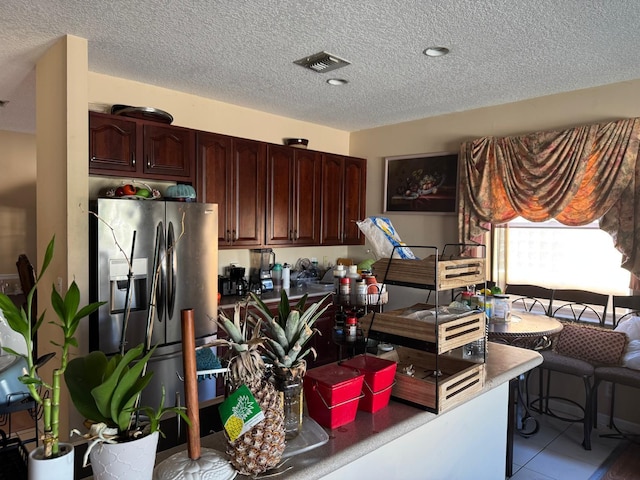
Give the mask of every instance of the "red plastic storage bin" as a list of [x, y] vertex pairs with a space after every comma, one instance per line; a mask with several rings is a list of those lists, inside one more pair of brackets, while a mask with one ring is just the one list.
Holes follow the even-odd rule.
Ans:
[[365, 375], [354, 369], [340, 366], [336, 363], [315, 368], [307, 371], [304, 380], [304, 392], [309, 416], [321, 425], [331, 429], [347, 424], [355, 420], [359, 402], [362, 395], [362, 387]]
[[393, 361], [376, 357], [372, 355], [360, 355], [341, 363], [343, 367], [352, 368], [364, 374], [363, 391], [364, 396], [359, 403], [358, 409], [373, 413], [387, 406], [389, 402], [394, 382], [397, 363]]

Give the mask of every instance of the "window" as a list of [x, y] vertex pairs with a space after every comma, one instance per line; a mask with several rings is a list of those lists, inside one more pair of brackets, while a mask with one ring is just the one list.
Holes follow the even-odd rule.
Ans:
[[[500, 283], [523, 284], [533, 284], [551, 288], [580, 289], [609, 294], [624, 295], [629, 294], [630, 272], [620, 267], [622, 254], [614, 247], [612, 237], [598, 228], [597, 222], [581, 227], [568, 227], [554, 220], [538, 223], [533, 223], [520, 218], [508, 223], [508, 228], [498, 228], [494, 238], [494, 245], [498, 246], [499, 258], [504, 258], [502, 266], [494, 267], [494, 278], [503, 279]], [[502, 253], [499, 245], [504, 245]]]

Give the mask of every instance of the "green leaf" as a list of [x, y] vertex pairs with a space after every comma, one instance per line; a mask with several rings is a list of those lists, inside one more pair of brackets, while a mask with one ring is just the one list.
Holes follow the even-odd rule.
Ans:
[[262, 300], [254, 293], [250, 292], [251, 299], [255, 302], [257, 310], [261, 313], [265, 320], [273, 319], [273, 316], [270, 310]]
[[19, 309], [7, 295], [0, 293], [0, 307], [8, 324], [11, 329], [21, 335], [26, 340], [31, 338], [30, 333], [30, 324], [26, 313], [23, 309]]
[[144, 378], [148, 378], [150, 381], [151, 374], [142, 376], [144, 370], [147, 363], [156, 348], [154, 348], [147, 353], [143, 358], [136, 361], [126, 372], [121, 375], [111, 398], [111, 417], [115, 419], [121, 416], [121, 412], [127, 405], [132, 397], [135, 399], [146, 385], [145, 383], [140, 389], [139, 381]]
[[103, 422], [111, 426], [115, 426], [106, 416], [102, 415], [96, 404], [95, 400], [91, 393], [93, 389], [102, 383], [104, 374], [108, 367], [109, 361], [104, 353], [100, 351], [94, 351], [83, 357], [79, 357], [75, 358], [70, 361], [64, 374], [65, 381], [73, 403], [76, 408], [84, 418], [97, 422]]
[[267, 342], [269, 346], [270, 346], [274, 353], [278, 358], [283, 358], [286, 354], [285, 350], [284, 349], [281, 344], [271, 338], [267, 338]]
[[111, 415], [111, 403], [115, 389], [124, 371], [133, 360], [141, 355], [144, 346], [141, 344], [127, 352], [118, 363], [113, 371], [108, 377], [104, 379], [103, 383], [92, 389], [91, 393], [95, 400], [97, 407], [103, 416], [108, 417]]
[[112, 411], [114, 412], [113, 419], [117, 424], [120, 431], [123, 432], [128, 430], [130, 426], [132, 413], [135, 411], [134, 407], [140, 394], [149, 383], [152, 376], [152, 372], [142, 377], [137, 378], [129, 393], [123, 397], [122, 404]]
[[300, 312], [304, 312], [304, 311], [308, 296], [309, 295], [305, 293], [302, 298], [299, 299], [294, 308], [300, 311]]
[[26, 355], [18, 353], [18, 352], [8, 347], [2, 347], [2, 350], [12, 355], [27, 359], [26, 358]]
[[288, 319], [290, 312], [290, 308], [288, 296], [285, 289], [281, 289], [281, 298], [280, 302], [278, 306], [278, 314], [279, 322], [280, 326], [284, 328]]
[[299, 310], [290, 311], [286, 321], [285, 329], [285, 333], [287, 341], [290, 346], [295, 340], [298, 335], [298, 331], [299, 329], [301, 316]]
[[220, 324], [224, 331], [230, 336], [233, 341], [238, 344], [242, 344], [244, 341], [243, 335], [236, 325], [222, 313], [220, 313], [220, 318], [221, 322]]
[[43, 261], [42, 266], [40, 273], [37, 278], [36, 285], [40, 279], [48, 267], [53, 257], [55, 241], [55, 234], [50, 241], [47, 247]]
[[283, 329], [277, 322], [274, 318], [269, 320], [269, 324], [274, 333], [275, 339], [285, 350], [289, 347], [289, 343], [286, 337], [285, 331]]

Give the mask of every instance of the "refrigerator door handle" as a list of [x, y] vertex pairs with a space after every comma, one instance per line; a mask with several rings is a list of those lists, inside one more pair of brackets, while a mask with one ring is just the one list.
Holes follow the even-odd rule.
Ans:
[[167, 232], [167, 314], [167, 318], [172, 319], [174, 312], [176, 296], [177, 282], [177, 256], [175, 253], [176, 240], [173, 222], [169, 222]]
[[166, 252], [164, 230], [164, 226], [163, 222], [160, 222], [157, 227], [156, 238], [157, 251], [155, 253], [157, 260], [154, 264], [153, 276], [158, 276], [158, 280], [156, 283], [156, 309], [158, 317], [158, 321], [162, 322], [164, 318], [166, 299]]

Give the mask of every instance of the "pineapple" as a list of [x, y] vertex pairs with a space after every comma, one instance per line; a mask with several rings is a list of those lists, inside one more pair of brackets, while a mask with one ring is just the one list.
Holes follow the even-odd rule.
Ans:
[[304, 351], [302, 349], [317, 330], [312, 328], [314, 324], [327, 309], [329, 305], [320, 308], [330, 294], [310, 306], [305, 311], [304, 306], [308, 295], [303, 296], [294, 307], [290, 309], [288, 297], [285, 290], [282, 289], [280, 302], [276, 316], [272, 314], [268, 307], [254, 293], [250, 294], [260, 315], [260, 319], [253, 318], [253, 326], [264, 321], [266, 338], [266, 344], [265, 352], [276, 368], [283, 369], [292, 369], [296, 374], [298, 370], [303, 376], [306, 363], [303, 358], [311, 353], [316, 356], [315, 348], [311, 347]]
[[255, 476], [277, 466], [286, 447], [284, 424], [284, 416], [277, 391], [267, 379], [265, 373], [265, 365], [258, 350], [265, 340], [260, 335], [260, 324], [254, 328], [251, 339], [245, 340], [246, 323], [241, 326], [240, 315], [240, 305], [236, 304], [233, 322], [220, 312], [220, 325], [229, 335], [229, 340], [217, 340], [216, 344], [229, 346], [233, 351], [233, 355], [229, 362], [231, 388], [235, 389], [244, 384], [249, 388], [259, 404], [265, 416], [264, 420], [257, 424], [234, 441], [229, 441], [226, 451], [230, 458], [232, 464], [241, 474]]
[[331, 293], [318, 302], [311, 305], [305, 310], [307, 295], [303, 296], [292, 309], [289, 304], [289, 300], [285, 290], [282, 290], [280, 303], [275, 317], [267, 307], [255, 294], [251, 294], [260, 318], [249, 316], [255, 328], [260, 328], [260, 324], [264, 322], [264, 332], [266, 339], [263, 349], [269, 360], [273, 365], [273, 380], [278, 390], [279, 399], [284, 413], [285, 433], [287, 439], [291, 439], [298, 435], [302, 427], [303, 415], [303, 378], [306, 372], [306, 362], [303, 358], [312, 352], [315, 358], [316, 353], [313, 347], [303, 350], [305, 345], [317, 330], [312, 328], [314, 324], [329, 307], [320, 308]]

